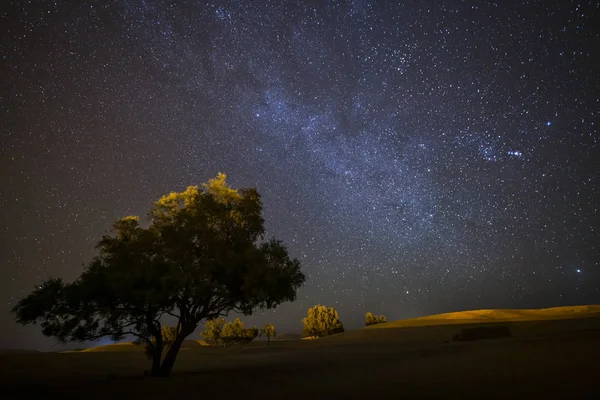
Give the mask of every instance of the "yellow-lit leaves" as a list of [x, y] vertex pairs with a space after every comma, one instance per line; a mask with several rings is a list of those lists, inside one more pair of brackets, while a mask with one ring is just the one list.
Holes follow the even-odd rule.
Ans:
[[219, 317], [219, 318], [207, 321], [205, 327], [204, 331], [201, 332], [201, 335], [205, 340], [214, 341], [218, 348], [220, 346], [226, 347], [233, 344], [240, 343], [246, 343], [251, 341], [258, 336], [259, 331], [257, 327], [249, 328], [248, 329], [244, 327], [244, 323], [238, 318], [226, 324], [224, 319]]
[[384, 315], [376, 316], [370, 312], [367, 312], [365, 316], [365, 325], [367, 326], [387, 322], [387, 320], [385, 316]]
[[342, 332], [344, 331], [343, 325], [339, 319], [339, 316], [336, 310], [322, 305], [317, 305], [308, 310], [308, 316], [302, 320], [303, 324], [303, 334], [309, 336], [316, 336], [320, 337]]
[[207, 192], [213, 196], [217, 202], [228, 204], [234, 203], [240, 201], [241, 197], [240, 193], [236, 190], [229, 187], [226, 182], [226, 174], [220, 172], [216, 178], [211, 179], [203, 185]]

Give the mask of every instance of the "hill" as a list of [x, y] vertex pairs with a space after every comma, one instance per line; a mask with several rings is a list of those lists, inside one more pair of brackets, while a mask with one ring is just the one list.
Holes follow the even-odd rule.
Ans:
[[[402, 320], [398, 320], [366, 327], [325, 338], [327, 342], [340, 340], [344, 342], [350, 341], [399, 340], [413, 344], [430, 341], [442, 341], [459, 332], [455, 329], [472, 325], [510, 323], [514, 335], [541, 335], [546, 329], [542, 323], [546, 321], [565, 320], [578, 320], [590, 318], [600, 318], [600, 305], [585, 305], [583, 306], [569, 306], [539, 309], [495, 309], [473, 310], [447, 313]], [[98, 346], [78, 351], [79, 353], [100, 352], [144, 352], [144, 346], [138, 346], [131, 342], [120, 343]], [[210, 346], [207, 342], [200, 340], [185, 340], [182, 346], [182, 350], [197, 349], [204, 346]], [[290, 334], [285, 334], [272, 340], [272, 342], [293, 342], [302, 340], [302, 335]], [[400, 335], [394, 328], [419, 328], [432, 328], [425, 330], [417, 330], [405, 331]], [[577, 325], [570, 324], [562, 326], [580, 327], [581, 323]], [[323, 342], [322, 339], [315, 342]]]
[[[77, 351], [81, 353], [96, 352], [144, 352], [144, 346], [139, 346], [131, 342], [122, 342], [114, 344], [104, 345], [89, 348]], [[209, 346], [206, 342], [202, 340], [185, 340], [182, 345], [181, 350], [191, 349], [196, 348], [203, 346]]]
[[565, 337], [576, 335], [597, 335], [600, 329], [600, 305], [588, 305], [586, 306], [561, 307], [542, 309], [510, 309], [476, 310], [447, 313], [395, 321], [374, 325], [311, 341], [316, 346], [325, 346], [339, 344], [366, 346], [392, 345], [397, 346], [428, 346], [451, 341], [456, 335], [460, 335], [465, 329], [504, 326], [509, 329], [512, 337], [519, 340], [534, 340], [555, 336]]
[[299, 334], [287, 333], [284, 334], [276, 337], [270, 340], [275, 341], [282, 341], [299, 340], [303, 338], [303, 336]]
[[[598, 392], [597, 363], [600, 353], [600, 305], [536, 310], [477, 310], [443, 314], [393, 322], [345, 332], [316, 340], [273, 341], [268, 348], [264, 342], [229, 348], [212, 348], [193, 340], [184, 342], [184, 349], [178, 357], [173, 376], [168, 379], [144, 379], [141, 374], [150, 367], [142, 347], [127, 343], [103, 346], [69, 354], [45, 353], [0, 354], [0, 387], [5, 398], [69, 398], [85, 392], [86, 399], [139, 397], [160, 399], [185, 396], [205, 395], [235, 397], [303, 399], [311, 397], [336, 398], [461, 397], [521, 398], [530, 393], [547, 398], [592, 398]], [[464, 336], [467, 340], [453, 340], [458, 335], [488, 327], [509, 332], [511, 336]]]
[[600, 317], [600, 305], [584, 305], [582, 306], [568, 306], [539, 309], [492, 309], [476, 310], [455, 312], [426, 316], [410, 319], [393, 321], [386, 323], [369, 326], [363, 329], [371, 329], [394, 328], [457, 324], [468, 324], [481, 323], [504, 322], [543, 321], [547, 320], [589, 318]]

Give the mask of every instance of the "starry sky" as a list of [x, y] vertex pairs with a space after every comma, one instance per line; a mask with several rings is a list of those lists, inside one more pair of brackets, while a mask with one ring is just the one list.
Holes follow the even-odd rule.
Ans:
[[361, 327], [366, 311], [385, 314], [389, 320], [466, 309], [510, 307], [542, 307], [600, 302], [600, 133], [600, 37], [594, 25], [600, 18], [599, 1], [282, 1], [43, 1], [3, 1], [0, 25], [0, 347], [52, 348], [54, 340], [42, 337], [39, 327], [17, 327], [8, 311], [40, 281], [54, 275], [74, 280], [95, 253], [93, 246], [114, 220], [130, 214], [143, 215], [160, 195], [201, 183], [224, 171], [233, 187], [255, 186], [263, 196], [267, 233], [283, 240], [309, 277], [296, 302], [244, 319], [248, 323], [274, 322], [279, 332], [299, 332], [307, 308], [317, 303], [335, 307], [347, 328]]

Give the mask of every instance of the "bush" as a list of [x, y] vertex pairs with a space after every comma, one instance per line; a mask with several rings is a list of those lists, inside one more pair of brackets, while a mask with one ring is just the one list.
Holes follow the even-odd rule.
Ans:
[[387, 322], [387, 320], [385, 316], [384, 315], [376, 316], [370, 312], [367, 312], [365, 316], [365, 325], [367, 326]]
[[219, 317], [220, 318], [208, 320], [205, 325], [205, 328], [200, 334], [203, 339], [207, 341], [213, 341], [218, 348], [221, 341], [221, 334], [223, 329], [225, 325], [225, 321], [223, 318]]
[[252, 328], [246, 329], [243, 322], [238, 318], [232, 322], [225, 324], [221, 332], [220, 338], [224, 348], [234, 344], [245, 344], [250, 342], [258, 336], [259, 332], [258, 328], [255, 326]]
[[338, 333], [344, 332], [343, 324], [339, 319], [339, 315], [335, 309], [320, 305], [316, 305], [308, 310], [308, 316], [302, 320], [303, 324], [303, 335], [310, 336], [322, 337]]
[[365, 324], [366, 326], [373, 325], [378, 323], [377, 319], [378, 318], [371, 313], [372, 312], [367, 312], [365, 316]]

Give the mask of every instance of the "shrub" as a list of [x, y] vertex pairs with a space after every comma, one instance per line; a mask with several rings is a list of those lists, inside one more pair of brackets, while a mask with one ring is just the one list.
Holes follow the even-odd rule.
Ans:
[[365, 316], [365, 324], [366, 326], [373, 325], [378, 323], [377, 319], [378, 318], [371, 313], [372, 312], [367, 312]]
[[365, 316], [365, 325], [367, 326], [387, 322], [386, 316], [382, 315], [376, 316], [370, 312], [367, 312]]
[[302, 320], [303, 324], [303, 334], [307, 336], [314, 336], [321, 337], [343, 332], [344, 330], [342, 322], [339, 319], [339, 315], [335, 309], [320, 305], [316, 305], [308, 310], [308, 316]]
[[218, 348], [221, 341], [221, 334], [223, 329], [225, 325], [225, 321], [223, 318], [219, 317], [220, 318], [208, 320], [205, 325], [205, 328], [200, 334], [203, 339], [207, 341], [213, 341]]
[[243, 322], [238, 318], [233, 321], [224, 325], [221, 333], [220, 338], [225, 348], [231, 345], [241, 343], [241, 344], [248, 343], [255, 339], [258, 336], [259, 332], [258, 328], [255, 326], [252, 328], [246, 329]]

